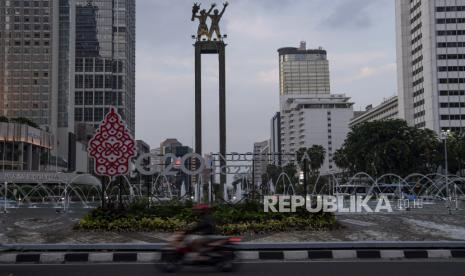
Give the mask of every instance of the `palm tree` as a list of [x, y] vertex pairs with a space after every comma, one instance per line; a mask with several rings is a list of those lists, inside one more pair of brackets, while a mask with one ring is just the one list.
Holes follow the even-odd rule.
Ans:
[[325, 148], [323, 146], [319, 145], [313, 145], [312, 147], [308, 149], [308, 154], [310, 157], [310, 168], [312, 172], [313, 175], [318, 175], [319, 173], [320, 168], [323, 166], [325, 158], [326, 152]]
[[319, 174], [320, 169], [324, 163], [326, 152], [323, 146], [319, 145], [314, 145], [309, 148], [304, 148], [306, 147], [301, 148], [297, 151], [297, 155], [296, 157], [301, 169], [304, 173], [304, 190], [305, 196], [308, 192], [307, 173], [310, 172], [310, 177], [313, 183], [315, 182]]

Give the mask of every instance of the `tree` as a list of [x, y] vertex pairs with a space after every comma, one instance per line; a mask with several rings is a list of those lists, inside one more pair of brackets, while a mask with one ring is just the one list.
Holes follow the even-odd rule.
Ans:
[[351, 162], [348, 160], [346, 152], [344, 148], [339, 148], [341, 149], [336, 150], [333, 156], [334, 163], [335, 163], [337, 167], [341, 168], [341, 169], [350, 171], [351, 170], [350, 165], [351, 167]]
[[313, 175], [318, 175], [319, 173], [320, 168], [323, 166], [325, 158], [326, 152], [325, 148], [323, 146], [319, 145], [313, 145], [312, 147], [308, 149], [308, 153], [310, 157], [310, 168]]
[[[279, 176], [284, 172], [288, 177], [292, 184], [298, 183], [297, 168], [293, 163], [289, 163], [284, 166], [278, 166], [271, 164], [267, 166], [266, 173], [262, 175], [262, 189], [264, 189], [270, 180], [272, 181], [275, 186], [275, 191], [279, 192], [284, 190], [284, 181], [287, 185], [287, 179], [280, 179], [279, 184], [278, 182]], [[295, 190], [297, 188], [295, 184], [294, 186]]]
[[16, 117], [18, 118], [14, 118], [10, 119], [11, 122], [15, 122], [19, 124], [24, 124], [35, 128], [39, 128], [39, 127], [36, 123], [31, 120], [27, 118], [21, 117]]
[[266, 175], [265, 173], [262, 177], [262, 183], [267, 183], [271, 180], [275, 185], [280, 173], [282, 172], [282, 168], [278, 166], [271, 164], [267, 166], [266, 171]]
[[326, 152], [326, 151], [323, 146], [319, 145], [313, 145], [313, 146], [309, 148], [304, 148], [306, 147], [300, 148], [297, 152], [297, 160], [302, 170], [304, 170], [304, 164], [305, 160], [308, 161], [307, 168], [313, 175], [315, 175], [319, 174], [319, 170], [320, 170], [324, 163]]
[[325, 158], [326, 152], [323, 146], [319, 145], [313, 145], [312, 147], [308, 148], [303, 147], [298, 150], [296, 157], [301, 169], [304, 173], [304, 191], [305, 196], [308, 192], [308, 178], [306, 182], [305, 180], [307, 178], [306, 174], [310, 171], [310, 182], [315, 183], [318, 177], [320, 168], [323, 166]]
[[[448, 134], [447, 141], [448, 170], [449, 173], [456, 174], [461, 176], [462, 172], [465, 167], [465, 134], [461, 133], [460, 134], [451, 132], [453, 133]], [[444, 158], [445, 157], [444, 150], [445, 148], [444, 143], [446, 141], [442, 140], [437, 151], [441, 153], [437, 160], [438, 165], [444, 168], [445, 161]]]
[[356, 126], [350, 131], [342, 148], [335, 153], [335, 162], [338, 167], [343, 168], [352, 173], [361, 172], [366, 172], [372, 176], [377, 177], [387, 173], [393, 173], [404, 177], [412, 173], [419, 173], [426, 174], [437, 170], [440, 153], [439, 148], [440, 143], [438, 138], [434, 131], [427, 129], [418, 129], [413, 127], [409, 127], [405, 121], [401, 120], [388, 120], [382, 121], [367, 122]]

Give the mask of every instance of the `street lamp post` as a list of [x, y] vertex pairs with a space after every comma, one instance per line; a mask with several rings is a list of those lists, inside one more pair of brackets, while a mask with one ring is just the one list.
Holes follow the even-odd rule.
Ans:
[[[448, 159], [447, 144], [447, 140], [450, 133], [450, 130], [447, 130], [442, 132], [442, 138], [444, 141], [444, 148], [445, 166], [445, 174], [446, 184], [447, 186], [448, 176]], [[449, 196], [449, 192], [448, 190], [448, 194]]]
[[4, 185], [4, 212], [6, 215], [7, 211], [7, 193], [8, 189], [7, 188], [8, 182], [5, 182]]
[[448, 159], [447, 144], [447, 140], [450, 133], [450, 130], [446, 130], [448, 131], [442, 131], [442, 137], [441, 137], [444, 141], [444, 146], [445, 170], [445, 179], [446, 191], [449, 202], [449, 211], [450, 213], [451, 201], [451, 197], [448, 180]]
[[303, 174], [304, 180], [304, 186], [305, 200], [305, 204], [307, 203], [308, 189], [308, 161], [305, 157], [304, 162], [304, 176]]

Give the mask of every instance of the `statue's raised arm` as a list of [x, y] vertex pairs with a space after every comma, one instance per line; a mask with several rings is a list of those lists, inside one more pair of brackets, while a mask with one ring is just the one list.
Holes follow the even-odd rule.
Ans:
[[207, 14], [210, 16], [211, 13], [216, 6], [216, 4], [214, 3], [210, 6], [212, 7], [208, 10]]
[[230, 3], [226, 2], [223, 4], [223, 9], [219, 16], [220, 16], [220, 19], [222, 17], [226, 9], [229, 4]]
[[196, 17], [197, 18], [198, 18], [197, 13], [199, 12], [200, 8], [200, 4], [198, 3], [194, 3], [194, 5], [192, 9], [192, 16], [191, 21], [194, 21]]

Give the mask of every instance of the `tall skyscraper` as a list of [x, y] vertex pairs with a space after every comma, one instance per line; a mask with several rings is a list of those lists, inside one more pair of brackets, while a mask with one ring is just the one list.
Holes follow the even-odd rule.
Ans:
[[56, 134], [58, 110], [58, 56], [54, 49], [58, 49], [58, 20], [58, 1], [44, 0], [46, 1], [0, 1], [0, 114], [9, 117], [27, 117], [39, 125], [45, 130]]
[[399, 116], [407, 121], [409, 125], [421, 128], [428, 128], [438, 132], [445, 130], [461, 131], [465, 130], [465, 13], [465, 0], [413, 0], [409, 1], [401, 0], [396, 0], [397, 63], [398, 71]]
[[329, 65], [326, 56], [326, 51], [322, 49], [311, 50], [307, 50], [305, 41], [301, 43], [299, 48], [289, 47], [279, 49], [280, 85], [280, 95], [305, 95], [326, 94], [330, 94], [330, 88]]
[[[92, 136], [96, 126], [103, 118], [110, 106], [115, 106], [126, 121], [132, 134], [135, 130], [135, 0], [29, 0], [5, 1], [1, 0], [0, 5], [0, 114], [9, 118], [26, 117], [38, 124], [44, 130], [53, 134], [54, 140], [53, 154], [67, 162], [73, 145], [68, 141], [80, 140], [85, 141]], [[73, 137], [73, 133], [79, 133], [78, 137]]]
[[[283, 154], [293, 154], [301, 148], [316, 145], [322, 145], [326, 151], [325, 161], [321, 170], [322, 173], [328, 173], [337, 169], [333, 161], [333, 153], [341, 147], [349, 130], [348, 124], [353, 115], [353, 103], [350, 102], [350, 98], [343, 95], [330, 94], [329, 68], [326, 51], [322, 49], [307, 50], [303, 41], [299, 48], [282, 48], [278, 50], [280, 71], [280, 106], [279, 121], [274, 118], [272, 122], [272, 128], [280, 127], [280, 135], [277, 135], [273, 129], [272, 142], [280, 140], [281, 145], [280, 149]], [[273, 151], [280, 147], [272, 145]], [[284, 158], [282, 164], [287, 163]], [[273, 161], [276, 163], [276, 157]]]
[[[108, 111], [110, 106], [115, 106], [120, 114], [126, 122], [130, 131], [134, 135], [135, 127], [135, 0], [76, 0], [76, 41], [74, 99], [74, 115], [76, 127], [87, 130], [80, 139], [87, 139], [93, 134], [93, 130], [100, 122]], [[83, 128], [83, 124], [91, 127]]]
[[10, 118], [21, 117], [27, 118], [39, 125], [41, 129], [53, 135], [53, 155], [57, 155], [63, 160], [68, 159], [68, 132], [74, 132], [72, 118], [68, 117], [69, 109], [68, 105], [69, 93], [69, 79], [70, 73], [69, 56], [73, 48], [70, 42], [72, 31], [71, 11], [67, 0], [54, 1], [50, 0], [38, 1], [0, 1], [0, 115]]
[[[57, 42], [54, 46], [53, 54], [58, 57], [58, 64], [56, 65], [58, 69], [57, 76], [58, 80], [57, 85], [57, 117], [52, 120], [57, 120], [57, 130], [56, 134], [58, 155], [66, 159], [72, 158], [70, 152], [70, 148], [74, 147], [75, 139], [74, 134], [75, 130], [73, 101], [74, 71], [75, 39], [75, 6], [73, 0], [61, 0], [52, 2], [58, 2], [58, 18], [54, 16], [54, 23], [58, 26], [56, 30], [57, 34], [56, 36]], [[74, 161], [67, 160], [70, 166]], [[73, 165], [68, 168], [73, 169]]]

